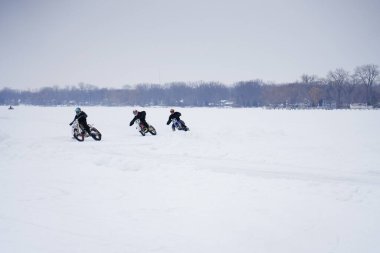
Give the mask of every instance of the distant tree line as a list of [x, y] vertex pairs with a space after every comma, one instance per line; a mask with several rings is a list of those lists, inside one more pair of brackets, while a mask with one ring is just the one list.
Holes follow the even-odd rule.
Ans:
[[379, 69], [377, 65], [368, 64], [357, 67], [352, 74], [344, 69], [337, 69], [329, 72], [325, 78], [320, 78], [314, 75], [302, 75], [298, 82], [283, 84], [274, 84], [266, 83], [260, 80], [244, 81], [238, 82], [231, 86], [216, 82], [206, 82], [188, 83], [176, 82], [163, 85], [153, 84], [140, 84], [133, 87], [128, 86], [118, 89], [99, 88], [93, 85], [80, 83], [76, 86], [63, 88], [55, 87], [48, 87], [33, 91], [23, 91], [5, 88], [0, 91], [0, 105], [14, 105], [21, 104], [46, 106], [69, 105], [141, 106], [189, 106], [202, 107], [213, 106], [249, 107], [300, 108], [347, 108], [350, 104], [359, 103], [379, 107], [380, 101]]

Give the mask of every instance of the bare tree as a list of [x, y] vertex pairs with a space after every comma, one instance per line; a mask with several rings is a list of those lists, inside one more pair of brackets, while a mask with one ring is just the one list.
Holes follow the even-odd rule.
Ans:
[[313, 75], [303, 74], [301, 77], [301, 82], [304, 84], [310, 84], [315, 83], [318, 79], [319, 78], [315, 75]]
[[260, 80], [253, 80], [251, 81], [244, 81], [236, 83], [233, 89], [232, 95], [236, 105], [242, 106], [245, 107], [255, 107], [260, 105], [261, 103], [261, 98], [262, 86], [263, 82]]
[[377, 77], [378, 77], [380, 73], [379, 72], [378, 66], [373, 64], [367, 64], [369, 65], [364, 65], [360, 66], [355, 69], [355, 74], [356, 78], [360, 81], [361, 84], [365, 86], [366, 94], [366, 99], [367, 105], [372, 105], [373, 103], [373, 89], [372, 89]]
[[349, 81], [349, 72], [348, 72], [343, 69], [339, 68], [334, 71], [330, 71], [327, 76], [327, 79], [329, 83], [333, 88], [335, 92], [336, 96], [336, 102], [337, 108], [342, 108], [342, 103], [341, 99], [345, 84]]
[[357, 88], [360, 87], [360, 82], [356, 77], [354, 73], [352, 76], [351, 74], [349, 81], [345, 84], [344, 89], [345, 94], [346, 96], [346, 100], [348, 104], [350, 104], [352, 103], [354, 99], [353, 98], [354, 93]]
[[323, 91], [320, 86], [314, 85], [308, 92], [309, 97], [311, 101], [311, 106], [313, 107], [322, 105], [321, 104], [321, 103], [323, 95]]

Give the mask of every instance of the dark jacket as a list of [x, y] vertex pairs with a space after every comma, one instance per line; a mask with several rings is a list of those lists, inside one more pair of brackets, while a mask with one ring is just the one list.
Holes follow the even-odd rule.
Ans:
[[75, 122], [73, 121], [78, 120], [78, 123], [85, 126], [87, 125], [87, 119], [86, 121], [87, 115], [84, 111], [82, 111], [78, 114], [77, 114], [72, 122]]
[[75, 118], [74, 119], [70, 124], [71, 126], [75, 120], [78, 120], [79, 125], [83, 127], [82, 128], [86, 131], [91, 135], [91, 130], [87, 123], [86, 117], [87, 119], [87, 114], [85, 112], [81, 111], [80, 113], [76, 114]]
[[145, 111], [140, 111], [142, 112], [138, 112], [136, 116], [134, 117], [130, 123], [130, 125], [131, 127], [138, 118], [142, 123], [144, 123], [145, 126], [146, 124], [146, 119], [145, 121], [146, 113]]
[[168, 121], [167, 120], [167, 125], [169, 125], [173, 119], [177, 119], [175, 120], [180, 121], [180, 119], [181, 113], [179, 112], [174, 112], [174, 113], [170, 115]]

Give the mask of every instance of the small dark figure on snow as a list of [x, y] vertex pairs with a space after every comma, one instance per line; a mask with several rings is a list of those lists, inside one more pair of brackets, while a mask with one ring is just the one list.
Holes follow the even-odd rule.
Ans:
[[[187, 131], [188, 129], [188, 127], [186, 126], [184, 121], [180, 119], [181, 113], [179, 112], [175, 112], [175, 110], [174, 109], [170, 109], [170, 114], [169, 118], [167, 122], [167, 126], [168, 125], [173, 121], [171, 120], [175, 119], [179, 122], [181, 123], [181, 127], [180, 130], [184, 130]], [[175, 131], [175, 126], [173, 122], [172, 126], [172, 130]]]
[[90, 136], [91, 134], [90, 127], [88, 126], [86, 118], [87, 118], [87, 114], [78, 107], [78, 108], [75, 109], [76, 115], [74, 119], [69, 125], [71, 126], [74, 122], [76, 120], [78, 120], [78, 122], [82, 129], [84, 129]]
[[133, 109], [133, 113], [135, 116], [132, 120], [129, 125], [132, 126], [137, 119], [139, 119], [141, 123], [142, 123], [145, 128], [145, 130], [146, 132], [149, 128], [149, 126], [145, 119], [146, 115], [146, 112], [144, 111], [138, 112], [140, 111], [134, 110]]

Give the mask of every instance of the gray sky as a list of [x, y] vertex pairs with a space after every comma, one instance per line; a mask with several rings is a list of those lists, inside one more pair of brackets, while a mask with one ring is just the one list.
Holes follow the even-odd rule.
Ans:
[[119, 87], [141, 83], [162, 83], [174, 81], [218, 81], [228, 84], [243, 80], [261, 79], [278, 83], [299, 80], [302, 74], [314, 74], [324, 78], [328, 71], [341, 67], [351, 72], [357, 66], [364, 64], [380, 64], [380, 0], [261, 0], [156, 0], [0, 0], [0, 88], [6, 87], [24, 89], [57, 85], [61, 87], [75, 85], [81, 82], [93, 84], [102, 87]]

